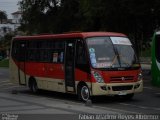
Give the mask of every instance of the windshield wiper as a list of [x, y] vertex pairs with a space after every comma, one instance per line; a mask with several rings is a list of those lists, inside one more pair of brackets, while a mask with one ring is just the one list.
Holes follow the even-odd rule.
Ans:
[[130, 67], [131, 66], [129, 62], [121, 55], [115, 55], [110, 66], [110, 68], [113, 68], [114, 63], [115, 65], [116, 60], [120, 60], [119, 61], [120, 66], [122, 66], [122, 64], [121, 60], [122, 60], [124, 64], [128, 67]]
[[110, 68], [113, 68], [114, 63], [115, 65], [116, 60], [118, 57], [118, 55], [115, 55], [110, 66]]

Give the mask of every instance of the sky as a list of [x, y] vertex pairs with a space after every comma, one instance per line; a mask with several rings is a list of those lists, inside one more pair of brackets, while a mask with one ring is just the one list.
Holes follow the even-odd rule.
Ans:
[[12, 17], [11, 13], [18, 11], [18, 7], [20, 6], [17, 5], [18, 1], [21, 1], [19, 0], [0, 0], [0, 10], [2, 11], [6, 11], [6, 12], [8, 19], [11, 19]]

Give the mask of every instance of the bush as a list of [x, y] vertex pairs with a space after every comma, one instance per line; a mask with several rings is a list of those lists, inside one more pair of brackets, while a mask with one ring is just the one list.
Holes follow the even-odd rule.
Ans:
[[9, 67], [9, 59], [4, 59], [0, 61], [0, 67]]

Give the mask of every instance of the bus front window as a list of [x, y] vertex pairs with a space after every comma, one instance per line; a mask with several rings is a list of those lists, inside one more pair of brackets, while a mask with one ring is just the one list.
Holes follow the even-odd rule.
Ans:
[[124, 37], [91, 37], [93, 38], [88, 38], [86, 39], [87, 41], [89, 51], [90, 59], [91, 63], [94, 68], [124, 68], [133, 67], [131, 66], [137, 62], [137, 61], [134, 50], [133, 49], [131, 45], [132, 45], [128, 39]]

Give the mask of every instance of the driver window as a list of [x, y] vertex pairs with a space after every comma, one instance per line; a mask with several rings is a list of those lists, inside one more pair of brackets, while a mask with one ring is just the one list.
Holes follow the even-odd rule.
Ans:
[[76, 50], [77, 48], [76, 53], [76, 57], [77, 55], [76, 59], [76, 63], [79, 64], [86, 64], [87, 63], [86, 54], [85, 48], [83, 42], [84, 41], [78, 40], [77, 39]]

